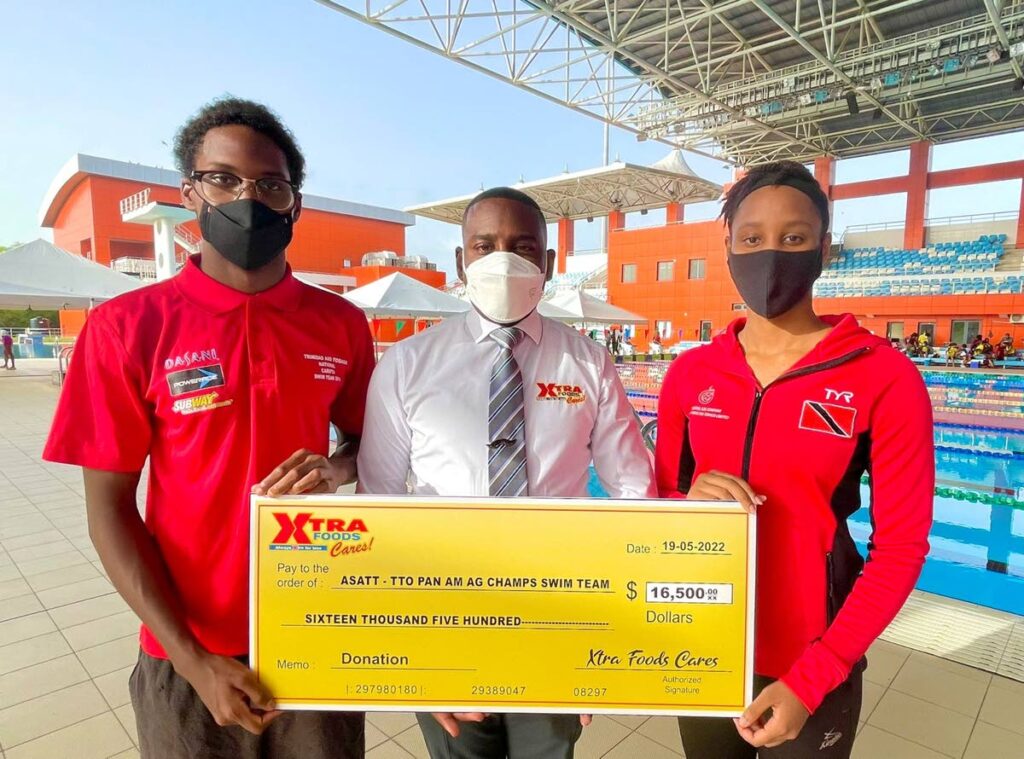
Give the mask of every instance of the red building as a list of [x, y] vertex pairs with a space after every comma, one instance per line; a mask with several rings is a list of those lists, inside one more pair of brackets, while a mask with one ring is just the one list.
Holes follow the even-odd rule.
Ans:
[[[824, 157], [814, 163], [815, 174], [831, 201], [906, 192], [904, 224], [849, 229], [841, 247], [836, 243], [824, 277], [817, 287], [817, 310], [822, 313], [852, 312], [874, 333], [898, 338], [915, 332], [928, 331], [937, 345], [953, 339], [962, 342], [977, 333], [1013, 334], [1019, 345], [1024, 336], [1024, 303], [1021, 248], [1024, 244], [1024, 182], [1018, 204], [1021, 212], [1012, 218], [980, 218], [952, 224], [928, 223], [927, 192], [933, 189], [965, 186], [1024, 177], [1024, 160], [936, 172], [929, 171], [931, 143], [917, 143], [911, 147], [909, 172], [903, 176], [844, 184], [834, 183], [834, 159]], [[648, 329], [639, 331], [641, 345], [658, 331], [666, 341], [706, 339], [745, 310], [727, 271], [722, 222], [670, 223], [654, 228], [626, 229], [623, 213], [611, 212], [608, 251], [608, 300], [648, 318]]]
[[[155, 278], [154, 245], [154, 226], [125, 220], [133, 209], [153, 203], [167, 210], [179, 223], [174, 228], [175, 256], [179, 262], [196, 249], [199, 239], [198, 225], [180, 206], [180, 173], [166, 169], [78, 154], [59, 171], [41, 204], [40, 226], [52, 228], [55, 245], [123, 272], [147, 279]], [[421, 256], [405, 258], [405, 229], [415, 223], [415, 217], [401, 211], [303, 193], [303, 209], [287, 254], [293, 269], [301, 278], [343, 293], [398, 270], [437, 288], [445, 284], [445, 275]], [[67, 313], [62, 316], [62, 327], [75, 334], [85, 316]]]
[[[131, 269], [118, 260], [152, 261], [154, 253], [153, 230], [149, 225], [126, 222], [122, 217], [122, 201], [145, 192], [148, 199], [161, 204], [180, 205], [180, 173], [172, 170], [77, 154], [59, 171], [43, 201], [40, 212], [40, 226], [52, 228], [55, 245], [115, 268]], [[405, 252], [405, 229], [416, 222], [413, 216], [401, 211], [304, 193], [302, 215], [289, 250], [289, 260], [295, 271], [327, 276], [320, 283], [346, 290], [376, 278], [360, 271], [365, 254], [384, 250], [395, 254], [394, 268], [434, 285], [443, 284], [444, 275], [431, 269], [401, 266]], [[195, 221], [186, 221], [176, 228], [176, 250], [180, 258], [190, 251], [190, 244], [199, 236]]]

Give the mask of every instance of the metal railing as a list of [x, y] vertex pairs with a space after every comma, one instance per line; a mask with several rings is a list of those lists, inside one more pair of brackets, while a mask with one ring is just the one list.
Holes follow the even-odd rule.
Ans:
[[156, 264], [153, 259], [132, 257], [122, 257], [111, 262], [111, 269], [127, 275], [135, 275], [145, 279], [156, 279]]
[[136, 193], [121, 200], [119, 206], [122, 217], [151, 203], [150, 196], [150, 187]]
[[[929, 218], [924, 221], [925, 228], [958, 224], [970, 224], [986, 222], [1009, 221], [1016, 220], [1019, 214], [1015, 211], [996, 212]], [[882, 231], [905, 228], [906, 224], [902, 219], [897, 221], [868, 223], [848, 226], [844, 229], [840, 241], [844, 246], [847, 234], [874, 231]]]
[[[201, 238], [190, 231], [183, 223], [175, 227], [174, 232], [175, 241], [190, 253], [195, 253], [199, 251]], [[179, 255], [179, 263], [183, 262], [184, 257]]]
[[[1003, 271], [987, 271], [980, 276], [970, 273], [925, 274], [917, 275], [896, 276], [890, 275], [869, 277], [830, 277], [819, 280], [815, 285], [814, 291], [815, 297], [880, 297], [926, 295], [930, 296], [943, 294], [940, 289], [943, 281], [953, 285], [954, 291], [945, 295], [981, 294], [991, 292], [986, 282], [979, 291], [972, 288], [970, 293], [958, 288], [978, 278], [993, 280], [996, 289], [1004, 282], [1014, 280], [1012, 294], [1024, 292], [1024, 278], [1020, 273]], [[866, 290], [889, 287], [889, 295], [866, 295]], [[825, 290], [834, 290], [834, 293], [824, 294]]]
[[0, 332], [6, 332], [14, 338], [24, 334], [42, 334], [48, 337], [60, 337], [61, 333], [60, 328], [52, 328], [47, 329], [37, 328], [4, 326], [0, 325]]
[[74, 345], [62, 347], [58, 354], [58, 367], [56, 375], [56, 382], [58, 386], [62, 386], [68, 370], [74, 349]]

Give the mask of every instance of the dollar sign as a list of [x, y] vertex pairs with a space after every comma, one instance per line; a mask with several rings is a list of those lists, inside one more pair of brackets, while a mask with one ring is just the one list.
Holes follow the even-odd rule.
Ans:
[[637, 598], [636, 586], [636, 582], [631, 580], [627, 584], [627, 598], [632, 601]]

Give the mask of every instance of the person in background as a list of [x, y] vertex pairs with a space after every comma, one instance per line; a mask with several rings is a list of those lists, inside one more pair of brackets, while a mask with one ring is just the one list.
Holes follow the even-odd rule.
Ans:
[[3, 347], [4, 365], [4, 370], [15, 370], [15, 359], [13, 351], [13, 338], [9, 331], [3, 330], [1, 339]]
[[[365, 430], [359, 455], [360, 493], [510, 497], [587, 497], [590, 463], [604, 487], [613, 498], [642, 498], [655, 496], [649, 457], [631, 407], [608, 352], [566, 325], [541, 317], [536, 309], [555, 261], [545, 250], [546, 222], [535, 200], [511, 188], [496, 188], [479, 194], [467, 205], [462, 224], [464, 253], [455, 260], [459, 277], [465, 284], [474, 310], [446, 320], [427, 333], [399, 342], [384, 355], [370, 383]], [[574, 714], [418, 714], [430, 757], [439, 759], [570, 759], [585, 720]], [[580, 389], [570, 400], [537, 393], [538, 384], [555, 380]]]
[[1015, 355], [1014, 340], [1010, 333], [1006, 332], [1000, 342], [1004, 347], [1004, 356], [1009, 359]]
[[656, 334], [652, 339], [649, 344], [649, 354], [661, 355], [663, 349], [659, 338]]
[[[342, 298], [294, 278], [285, 255], [300, 213], [305, 161], [290, 131], [264, 105], [229, 97], [206, 105], [180, 129], [174, 145], [183, 205], [197, 216], [202, 238], [200, 250], [175, 277], [112, 299], [92, 311], [78, 340], [44, 453], [45, 460], [83, 467], [90, 536], [113, 585], [142, 620], [141, 651], [129, 684], [142, 759], [356, 759], [364, 756], [364, 715], [321, 711], [275, 712], [273, 697], [249, 667], [249, 496], [332, 492], [356, 477], [355, 461], [369, 377], [375, 361], [365, 315]], [[148, 458], [149, 478], [144, 520], [135, 501], [141, 472]], [[337, 427], [341, 444], [329, 457], [329, 425]]]
[[971, 362], [973, 358], [973, 351], [967, 343], [963, 343], [960, 348], [960, 351], [958, 355], [961, 360], [961, 363], [964, 368], [968, 368], [971, 366]]
[[[682, 354], [668, 370], [659, 401], [655, 472], [661, 497], [735, 501], [758, 514], [755, 661], [755, 698], [739, 719], [680, 718], [680, 730], [687, 759], [761, 759], [849, 758], [858, 728], [866, 652], [901, 608], [913, 588], [927, 554], [935, 471], [931, 401], [919, 370], [884, 339], [870, 335], [852, 316], [818, 316], [811, 295], [830, 246], [828, 197], [804, 165], [785, 161], [754, 167], [727, 192], [722, 211], [726, 224], [725, 248], [731, 277], [749, 311], [710, 344]], [[846, 520], [861, 507], [860, 477], [870, 470], [871, 537], [865, 564], [851, 536]], [[716, 414], [704, 411], [712, 401]]]
[[931, 339], [927, 332], [921, 332], [918, 338], [918, 352], [921, 357], [929, 357], [931, 354]]
[[946, 366], [951, 367], [955, 366], [958, 357], [961, 349], [952, 341], [948, 343], [946, 350]]

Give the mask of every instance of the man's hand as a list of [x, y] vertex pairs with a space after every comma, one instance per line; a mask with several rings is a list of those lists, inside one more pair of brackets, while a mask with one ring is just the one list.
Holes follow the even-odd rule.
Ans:
[[592, 715], [586, 714], [580, 716], [580, 723], [582, 727], [588, 727], [592, 722]]
[[[776, 681], [765, 688], [739, 718], [734, 720], [739, 733], [744, 740], [754, 747], [775, 747], [798, 736], [809, 717], [809, 712], [789, 687], [780, 681]], [[763, 716], [771, 708], [772, 714], [768, 721], [763, 721]]]
[[718, 471], [711, 471], [698, 476], [687, 494], [687, 499], [712, 501], [727, 500], [735, 500], [749, 513], [754, 514], [758, 506], [765, 502], [765, 497], [756, 494], [748, 483], [739, 477]]
[[334, 493], [341, 486], [355, 480], [355, 458], [351, 456], [337, 455], [330, 458], [302, 448], [294, 453], [258, 484], [253, 487], [252, 492], [257, 495], [268, 495], [273, 497], [309, 493]]
[[483, 713], [432, 713], [432, 716], [452, 738], [457, 738], [460, 732], [459, 722], [475, 722], [479, 723], [484, 721], [488, 715]]
[[238, 725], [254, 735], [260, 735], [281, 712], [274, 710], [273, 698], [251, 670], [233, 658], [206, 653], [181, 665], [175, 663], [175, 668], [193, 687], [219, 726]]

